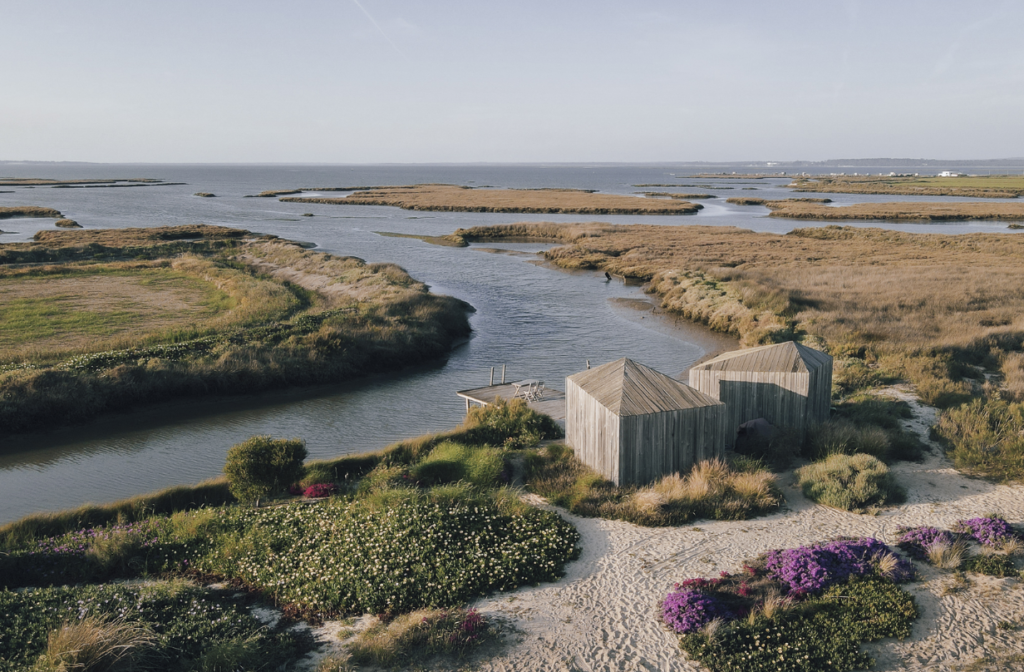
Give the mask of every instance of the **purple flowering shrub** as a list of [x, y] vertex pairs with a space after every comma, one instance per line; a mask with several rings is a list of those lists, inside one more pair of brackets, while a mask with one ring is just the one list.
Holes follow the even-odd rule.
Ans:
[[[848, 581], [853, 576], [863, 576], [874, 573], [876, 563], [882, 556], [892, 554], [885, 544], [873, 538], [839, 540], [792, 549], [772, 551], [768, 553], [765, 566], [768, 575], [777, 580], [786, 587], [786, 592], [797, 595], [816, 594], [834, 585]], [[911, 563], [897, 556], [896, 566], [889, 577], [897, 583], [913, 579], [915, 572]]]
[[662, 601], [662, 620], [676, 632], [683, 634], [695, 632], [708, 623], [718, 618], [729, 620], [736, 618], [735, 614], [728, 610], [720, 599], [713, 593], [706, 593], [696, 589], [690, 588], [671, 593]]
[[915, 528], [900, 528], [897, 533], [897, 544], [900, 549], [915, 559], [920, 560], [926, 560], [931, 547], [937, 544], [952, 545], [955, 540], [954, 535], [946, 531], [933, 527], [924, 526]]
[[953, 532], [968, 535], [980, 544], [987, 546], [997, 546], [1017, 536], [1012, 527], [1004, 520], [994, 517], [979, 517], [958, 521], [952, 528]]
[[790, 549], [773, 551], [750, 563], [744, 563], [742, 572], [735, 574], [724, 572], [717, 578], [691, 578], [676, 584], [660, 605], [662, 621], [678, 634], [692, 634], [716, 619], [735, 621], [785, 594], [790, 605], [804, 598], [812, 601], [814, 596], [835, 586], [848, 585], [859, 577], [888, 584], [905, 582], [914, 578], [915, 570], [911, 562], [897, 555], [885, 544], [873, 538], [837, 540]]
[[327, 497], [336, 494], [338, 491], [338, 486], [333, 483], [318, 483], [310, 486], [304, 490], [303, 495], [308, 498], [318, 498]]

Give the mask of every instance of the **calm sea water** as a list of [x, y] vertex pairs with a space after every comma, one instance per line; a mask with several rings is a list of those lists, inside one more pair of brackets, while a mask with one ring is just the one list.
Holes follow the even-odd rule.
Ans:
[[[252, 166], [0, 164], [0, 177], [93, 178], [151, 177], [186, 185], [125, 188], [0, 188], [0, 206], [37, 205], [56, 208], [86, 227], [147, 227], [201, 222], [247, 229], [315, 243], [321, 251], [398, 263], [437, 292], [455, 296], [475, 306], [472, 339], [456, 348], [446, 361], [390, 375], [333, 386], [151, 406], [84, 425], [5, 439], [0, 447], [0, 523], [34, 512], [116, 499], [180, 483], [190, 483], [219, 474], [229, 446], [254, 434], [303, 437], [313, 459], [371, 450], [399, 439], [453, 426], [462, 419], [465, 407], [454, 391], [487, 384], [490, 367], [506, 365], [509, 379], [540, 378], [559, 388], [563, 378], [585, 367], [627, 356], [675, 376], [711, 351], [730, 346], [728, 341], [686, 324], [673, 324], [630, 309], [615, 299], [643, 299], [640, 288], [605, 282], [601, 273], [566, 273], [537, 263], [540, 245], [478, 245], [463, 249], [432, 246], [416, 240], [379, 236], [376, 231], [439, 235], [460, 227], [521, 221], [591, 221], [595, 217], [412, 212], [384, 207], [293, 204], [243, 197], [267, 189], [437, 182], [496, 187], [571, 187], [627, 195], [644, 189], [632, 185], [647, 183], [691, 185], [682, 190], [717, 194], [698, 215], [673, 217], [601, 216], [600, 221], [670, 225], [720, 225], [783, 233], [794, 227], [792, 222], [767, 218], [765, 208], [732, 206], [723, 202], [728, 196], [787, 197], [786, 178], [744, 181], [685, 178], [685, 170], [666, 166]], [[25, 219], [0, 221], [1, 243], [27, 240], [38, 230], [52, 228], [52, 220]], [[964, 223], [947, 225], [883, 225], [889, 229], [954, 233], [1007, 231], [1003, 223]], [[832, 195], [837, 204], [897, 200], [891, 196]], [[217, 198], [195, 198], [194, 192], [213, 192]]]

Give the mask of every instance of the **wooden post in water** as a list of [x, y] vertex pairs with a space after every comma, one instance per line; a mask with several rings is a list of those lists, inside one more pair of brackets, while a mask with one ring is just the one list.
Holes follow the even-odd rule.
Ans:
[[494, 367], [492, 366], [490, 370], [490, 379], [489, 386], [493, 386], [494, 372]]
[[591, 366], [588, 358], [586, 361], [586, 367], [588, 370], [592, 367]]
[[503, 364], [502, 368], [502, 372], [501, 383], [503, 386], [505, 384], [506, 364]]

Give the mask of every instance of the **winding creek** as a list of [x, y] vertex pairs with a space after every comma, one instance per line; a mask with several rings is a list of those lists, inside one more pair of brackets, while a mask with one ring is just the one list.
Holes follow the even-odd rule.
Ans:
[[[3, 439], [0, 448], [0, 524], [34, 512], [113, 500], [180, 483], [191, 483], [220, 474], [227, 448], [255, 433], [305, 438], [311, 459], [376, 449], [398, 439], [450, 427], [460, 422], [465, 409], [455, 390], [486, 385], [491, 367], [506, 365], [508, 379], [539, 378], [561, 389], [564, 377], [592, 364], [627, 356], [676, 376], [707, 354], [736, 346], [730, 339], [648, 310], [641, 287], [605, 282], [601, 272], [562, 272], [539, 262], [537, 244], [474, 245], [468, 248], [437, 247], [414, 239], [379, 236], [376, 230], [439, 236], [462, 226], [528, 221], [600, 221], [673, 225], [726, 225], [780, 233], [813, 223], [768, 219], [764, 208], [731, 206], [723, 201], [734, 194], [784, 199], [786, 179], [748, 181], [680, 179], [679, 183], [709, 185], [716, 189], [688, 187], [681, 191], [715, 193], [720, 198], [700, 201], [706, 208], [696, 216], [612, 217], [411, 212], [389, 207], [313, 205], [243, 197], [270, 188], [439, 182], [507, 187], [576, 187], [626, 194], [642, 191], [633, 184], [674, 182], [677, 168], [652, 166], [380, 166], [263, 167], [134, 165], [0, 165], [0, 173], [14, 177], [80, 178], [151, 177], [185, 185], [74, 189], [5, 187], [0, 206], [38, 205], [56, 208], [86, 227], [157, 226], [201, 222], [244, 228], [316, 244], [321, 251], [398, 263], [437, 292], [455, 296], [475, 306], [472, 338], [454, 349], [447, 361], [375, 378], [318, 388], [164, 404], [110, 416], [85, 425]], [[970, 223], [943, 225], [895, 225], [887, 228], [919, 232], [1006, 232], [1005, 223]], [[26, 241], [36, 230], [53, 228], [52, 220], [4, 220], [2, 242]], [[909, 199], [891, 196], [830, 195], [837, 204]], [[216, 193], [216, 198], [193, 197], [199, 191]]]

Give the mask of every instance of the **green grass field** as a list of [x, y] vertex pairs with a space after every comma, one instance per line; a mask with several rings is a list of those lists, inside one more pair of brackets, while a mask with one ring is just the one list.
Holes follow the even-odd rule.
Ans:
[[37, 273], [5, 277], [0, 292], [0, 357], [5, 358], [29, 347], [36, 351], [62, 351], [83, 350], [124, 337], [141, 337], [205, 321], [231, 309], [235, 304], [234, 299], [209, 282], [168, 268], [122, 269], [99, 266], [73, 272]]

